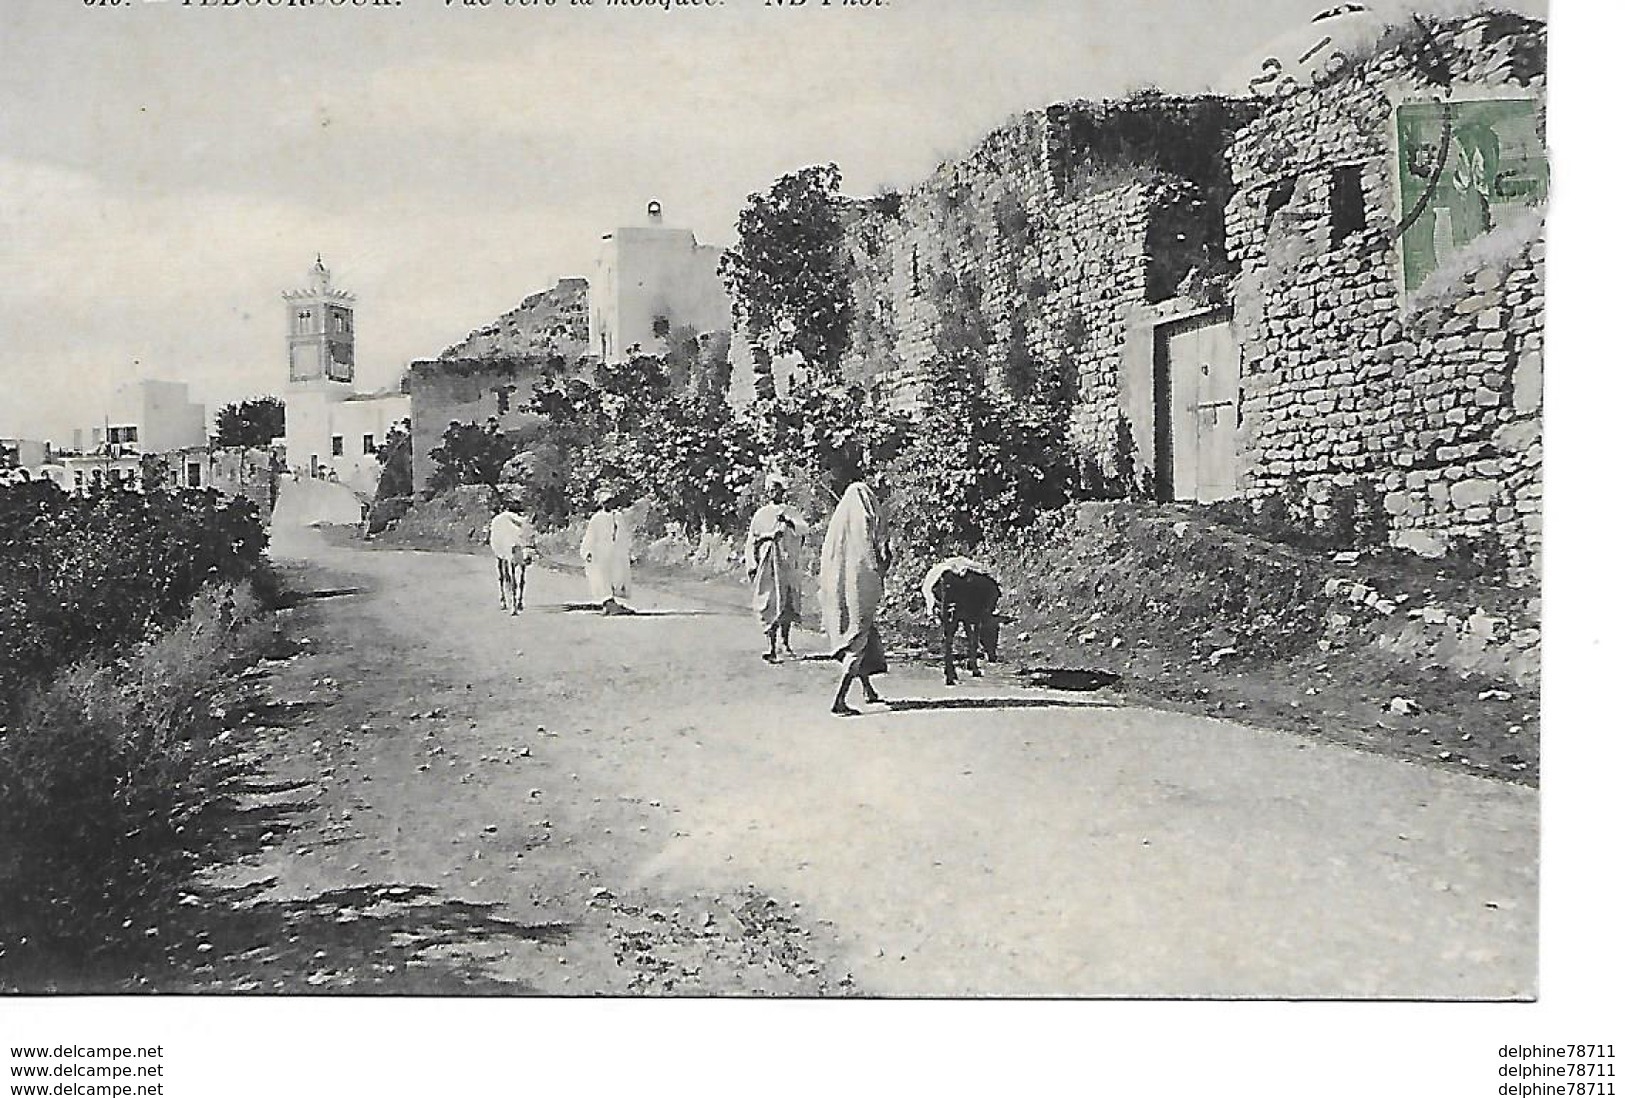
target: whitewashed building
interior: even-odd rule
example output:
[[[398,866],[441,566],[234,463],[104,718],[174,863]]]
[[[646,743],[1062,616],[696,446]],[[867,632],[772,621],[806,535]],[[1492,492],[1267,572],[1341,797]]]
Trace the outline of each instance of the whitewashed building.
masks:
[[[300,476],[333,478],[368,495],[376,485],[379,471],[376,453],[392,427],[410,417],[410,399],[402,392],[356,393],[355,388],[355,296],[333,287],[331,274],[318,255],[307,287],[283,293],[287,308],[288,383],[283,395],[285,407],[285,450],[287,465]]]

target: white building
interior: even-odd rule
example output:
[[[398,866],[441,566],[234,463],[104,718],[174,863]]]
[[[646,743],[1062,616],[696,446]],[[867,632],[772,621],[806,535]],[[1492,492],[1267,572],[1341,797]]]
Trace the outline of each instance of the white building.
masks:
[[[355,356],[354,295],[333,288],[330,273],[318,255],[309,287],[284,293],[287,308],[288,384],[283,397],[285,406],[285,450],[288,467],[302,475],[331,477],[367,495],[376,487],[379,469],[375,454],[391,428],[411,415],[408,395],[397,392],[356,394],[354,387]]]
[[[731,328],[731,302],[717,271],[723,249],[698,243],[691,230],[664,225],[659,202],[650,202],[646,225],[619,228],[605,236],[590,284],[590,350],[606,362],[622,361],[635,344],[648,353],[664,353],[666,335],[687,326],[702,334]]]
[[[143,378],[119,387],[110,398],[102,422],[74,429],[72,449],[86,455],[132,453],[153,453],[204,445],[207,441],[205,406],[191,401],[186,383]]]
[[[100,422],[73,429],[71,446],[58,456],[50,477],[69,490],[89,487],[104,482],[138,484],[142,456],[203,447],[208,443],[205,406],[191,400],[186,383],[142,378],[121,386],[111,394]]]

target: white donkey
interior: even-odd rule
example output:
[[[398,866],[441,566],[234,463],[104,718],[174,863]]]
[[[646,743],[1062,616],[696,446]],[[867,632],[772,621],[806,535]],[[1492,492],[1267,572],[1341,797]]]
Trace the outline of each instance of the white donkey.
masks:
[[[493,517],[489,531],[489,544],[496,561],[501,606],[516,616],[523,608],[526,569],[537,557],[537,530],[528,518],[514,510],[505,510]]]

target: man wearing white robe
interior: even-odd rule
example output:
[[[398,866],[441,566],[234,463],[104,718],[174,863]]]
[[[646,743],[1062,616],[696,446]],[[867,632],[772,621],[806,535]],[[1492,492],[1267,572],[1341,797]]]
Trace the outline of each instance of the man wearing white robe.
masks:
[[[802,542],[807,527],[805,521],[785,504],[788,488],[782,477],[770,475],[767,480],[768,503],[757,510],[750,524],[748,536],[756,609],[768,640],[768,650],[762,659],[777,663],[780,638],[787,654],[794,655],[790,643],[791,626],[800,620],[801,606],[800,561]]]
[[[606,489],[598,494],[599,509],[589,520],[580,549],[580,554],[585,566],[591,601],[602,604],[605,614],[620,614],[633,612],[628,604],[631,569],[631,531],[614,493]]]
[[[870,684],[869,676],[886,672],[887,664],[876,621],[884,590],[884,577],[891,564],[887,523],[876,493],[860,479],[848,485],[830,521],[822,551],[820,583],[824,623],[833,655],[843,662],[843,675],[831,712],[843,716],[858,715],[845,701],[854,678],[861,683],[866,701],[872,704],[883,701]]]

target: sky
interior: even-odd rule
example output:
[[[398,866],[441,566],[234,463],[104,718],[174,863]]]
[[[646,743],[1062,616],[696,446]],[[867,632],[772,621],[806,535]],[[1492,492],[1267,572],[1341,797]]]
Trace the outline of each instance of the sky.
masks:
[[[358,386],[388,387],[412,359],[430,357],[560,277],[588,275],[601,235],[640,220],[650,199],[707,243],[728,244],[743,200],[784,173],[811,163],[837,162],[851,195],[909,186],[1013,114],[1064,99],[1109,97],[1152,85],[1175,92],[1213,89],[1262,43],[1306,23],[1331,0],[891,0],[883,7],[799,6],[732,0],[713,8],[617,7],[401,0],[397,6],[199,6],[201,0],[5,0],[0,7],[0,435],[66,440],[73,426],[97,422],[110,389],[140,376],[184,380],[207,405],[278,390],[285,371],[281,291],[303,285],[319,251],[340,285],[357,295]]]

